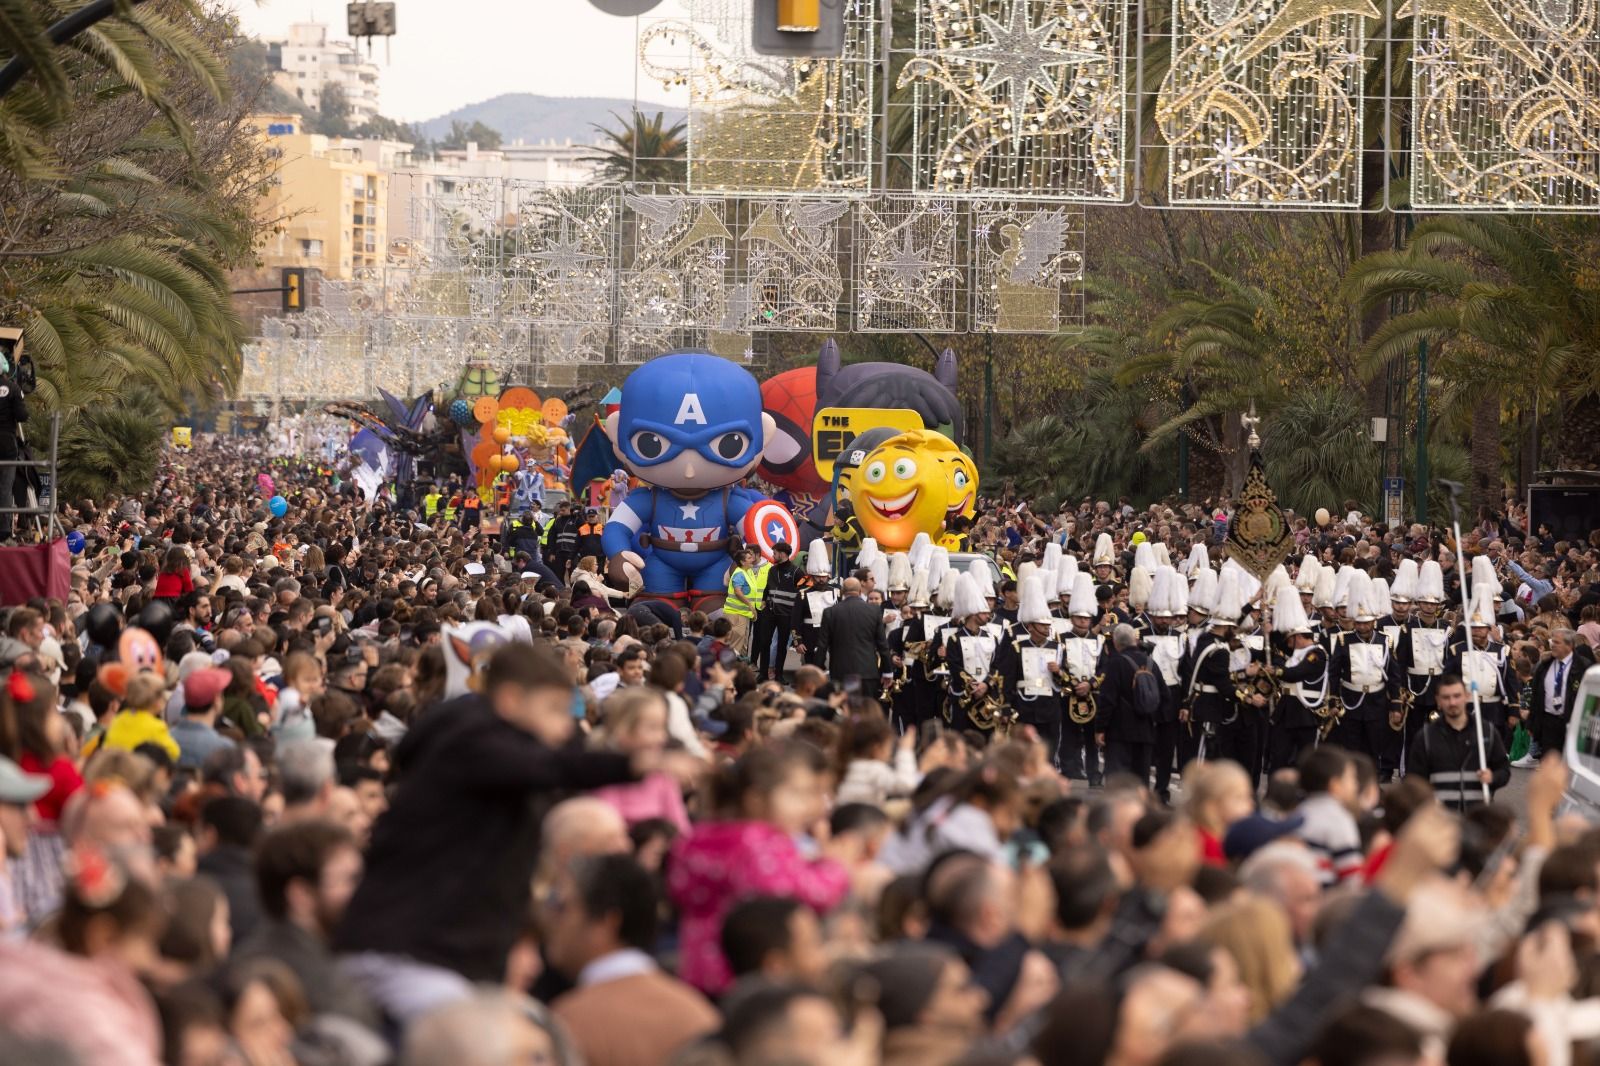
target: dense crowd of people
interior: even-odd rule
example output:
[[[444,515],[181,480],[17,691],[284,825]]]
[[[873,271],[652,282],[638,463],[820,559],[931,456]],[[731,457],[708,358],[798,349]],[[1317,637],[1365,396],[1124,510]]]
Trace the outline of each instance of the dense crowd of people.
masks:
[[[770,564],[734,548],[726,603],[641,599],[632,575],[596,554],[603,510],[508,497],[513,514],[460,505],[430,485],[384,486],[370,499],[327,457],[268,457],[255,441],[197,436],[193,451],[169,452],[149,493],[63,506],[64,525],[83,536],[68,595],[0,612],[0,1063],[193,1066],[309,1064],[692,1066],[1031,1064],[1042,1066],[1569,1065],[1600,1053],[1600,831],[1568,808],[1564,737],[1600,637],[1600,540],[1558,541],[1511,505],[1453,538],[1427,527],[1387,528],[1350,503],[1326,521],[1290,515],[1296,549],[1283,567],[1260,575],[1225,557],[1230,500],[1152,505],[1086,499],[1044,515],[1002,491],[949,541],[888,555],[871,543],[779,545]],[[1488,801],[1511,781],[1516,751],[1519,802]],[[269,511],[261,475],[288,507]]]

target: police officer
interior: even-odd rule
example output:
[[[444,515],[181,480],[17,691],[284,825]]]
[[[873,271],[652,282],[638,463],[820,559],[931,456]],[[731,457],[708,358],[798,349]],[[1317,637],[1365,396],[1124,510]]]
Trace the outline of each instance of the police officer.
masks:
[[[776,541],[772,548],[774,562],[765,568],[763,600],[756,621],[752,658],[759,676],[767,676],[775,679],[781,675],[793,628],[794,612],[799,595],[800,569],[792,562],[792,547],[785,541]]]

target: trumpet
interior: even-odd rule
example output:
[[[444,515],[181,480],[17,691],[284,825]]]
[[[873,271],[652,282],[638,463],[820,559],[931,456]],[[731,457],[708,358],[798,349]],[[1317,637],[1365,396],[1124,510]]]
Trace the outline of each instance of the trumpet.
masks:
[[[1012,724],[1017,717],[1016,712],[1006,705],[1001,693],[1002,679],[995,675],[981,681],[964,670],[960,674],[964,689],[962,707],[972,725],[979,730],[995,730],[1001,737],[1008,736]],[[980,696],[974,692],[979,684],[987,684],[986,692]]]

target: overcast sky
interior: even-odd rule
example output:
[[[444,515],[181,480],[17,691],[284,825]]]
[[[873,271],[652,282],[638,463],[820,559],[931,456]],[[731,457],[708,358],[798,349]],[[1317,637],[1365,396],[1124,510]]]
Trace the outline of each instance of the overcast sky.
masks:
[[[397,35],[388,42],[388,62],[383,39],[374,39],[371,53],[381,68],[380,95],[383,114],[404,121],[424,120],[503,93],[526,92],[552,96],[602,96],[673,102],[660,85],[636,75],[636,19],[605,15],[585,0],[397,0]],[[330,36],[345,38],[347,0],[232,0],[246,31],[262,37],[283,37],[292,21],[320,21],[330,26]],[[646,17],[652,19],[681,12],[678,0],[666,0]]]

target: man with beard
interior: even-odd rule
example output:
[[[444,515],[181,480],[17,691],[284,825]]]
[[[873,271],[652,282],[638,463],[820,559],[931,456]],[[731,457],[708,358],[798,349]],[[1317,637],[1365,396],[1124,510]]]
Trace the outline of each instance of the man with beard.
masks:
[[[313,1014],[341,1014],[371,1027],[378,1019],[370,1003],[339,970],[328,943],[360,880],[364,861],[354,839],[345,828],[323,820],[304,820],[273,831],[263,838],[256,852],[255,871],[265,921],[234,951],[235,960],[270,958],[287,965],[298,980]]]

